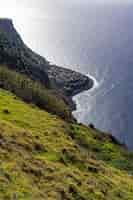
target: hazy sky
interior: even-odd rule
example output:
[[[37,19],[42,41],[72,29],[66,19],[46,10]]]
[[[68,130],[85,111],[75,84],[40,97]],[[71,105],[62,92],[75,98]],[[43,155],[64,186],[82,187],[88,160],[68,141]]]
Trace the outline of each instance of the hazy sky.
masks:
[[[87,3],[85,4],[104,3],[104,4],[115,3],[113,4],[119,3],[123,4],[124,3],[133,3],[133,0],[37,0],[39,1],[35,0],[0,0],[0,16],[3,17],[24,17],[24,18],[28,16],[31,17],[29,16],[36,14],[34,13],[36,10],[36,13],[38,9],[40,10],[47,11],[47,9],[52,10],[53,7],[57,7],[62,5],[65,4],[82,4]]]
[[[88,4],[102,3],[107,4],[111,3],[115,4],[118,3],[122,4],[129,3],[133,3],[133,0],[37,0],[39,1],[35,0],[0,0],[0,17],[7,17],[20,19],[21,18],[33,17],[39,14],[40,17],[41,15],[41,13],[47,17],[48,13],[53,11],[55,9],[61,7],[59,6],[78,4],[78,5],[81,4],[81,5],[85,3]]]
[[[42,37],[46,36],[45,29],[51,30],[48,25],[51,24],[49,20],[55,21],[53,20],[63,20],[66,18],[70,18],[70,22],[71,20],[70,12],[77,17],[77,11],[79,16],[80,14],[80,6],[87,4],[86,8],[86,12],[93,12],[97,13],[97,9],[95,5],[95,9],[89,9],[90,4],[95,4],[93,5],[100,4],[105,4],[107,5],[111,3],[112,4],[118,4],[116,3],[122,4],[133,3],[133,0],[0,0],[0,17],[3,17],[12,18],[15,25],[15,26],[19,32],[26,43],[28,43],[32,48],[36,50],[41,49],[39,45],[39,41],[35,41],[34,37],[35,38],[39,38],[37,37],[40,33],[39,32],[40,30]],[[41,20],[41,25],[38,27],[36,22]],[[102,11],[105,13],[106,9]],[[53,25],[55,23],[53,22],[52,22]],[[51,34],[52,30],[49,34]]]

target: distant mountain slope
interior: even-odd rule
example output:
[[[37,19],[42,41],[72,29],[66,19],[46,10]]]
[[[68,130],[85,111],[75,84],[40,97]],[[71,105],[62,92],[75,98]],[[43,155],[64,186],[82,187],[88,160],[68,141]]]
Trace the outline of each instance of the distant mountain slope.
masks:
[[[8,66],[20,72],[28,74],[29,76],[42,82],[48,85],[49,83],[48,75],[47,75],[45,71],[41,69],[41,66],[47,63],[45,59],[43,59],[39,56],[33,52],[24,44],[19,35],[15,29],[11,20],[7,19],[0,19],[0,63],[3,64],[8,64]]]
[[[0,90],[0,163],[0,200],[8,200],[17,199],[22,200],[133,200],[133,153],[128,153],[125,148],[117,144],[117,142],[110,136],[106,134],[106,135],[96,130],[82,125],[67,123],[56,116],[52,115],[33,106],[26,104],[10,93],[4,90]]]
[[[53,65],[50,65],[48,61],[44,58],[35,53],[25,45],[21,38],[15,29],[13,25],[12,20],[8,19],[0,19],[0,64],[5,64],[19,72],[24,73],[31,77],[33,79],[38,80],[44,84],[45,84],[45,86],[56,88],[62,91],[65,95],[70,96],[74,95],[83,90],[91,88],[93,84],[93,81],[87,77],[79,73]],[[44,46],[45,48],[45,43]]]

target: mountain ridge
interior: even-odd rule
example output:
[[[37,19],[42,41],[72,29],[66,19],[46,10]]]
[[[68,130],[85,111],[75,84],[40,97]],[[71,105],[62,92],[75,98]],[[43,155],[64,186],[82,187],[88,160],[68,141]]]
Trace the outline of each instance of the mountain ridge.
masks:
[[[49,87],[52,87],[59,90],[65,95],[70,97],[84,90],[87,90],[93,87],[93,83],[92,79],[91,79],[86,76],[74,71],[51,64],[46,59],[32,51],[32,50],[25,45],[20,36],[14,27],[13,22],[11,19],[0,19],[0,64],[7,64],[10,68],[15,67],[13,68],[21,73],[25,73],[32,78],[41,82]]]

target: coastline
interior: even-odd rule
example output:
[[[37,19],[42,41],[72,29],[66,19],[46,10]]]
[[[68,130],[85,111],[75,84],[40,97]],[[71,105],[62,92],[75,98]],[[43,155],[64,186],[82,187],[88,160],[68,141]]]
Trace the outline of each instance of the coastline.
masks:
[[[85,93],[84,92],[88,91],[88,93],[90,93],[94,91],[95,89],[99,87],[99,83],[94,76],[93,76],[88,73],[87,74],[86,76],[91,80],[93,84],[91,88],[80,90],[82,91],[78,93],[72,97],[72,101],[74,102],[75,106],[73,110],[72,109],[72,113],[74,117],[75,118],[76,118],[75,113],[75,112],[79,112],[77,111],[81,112],[82,108],[81,107],[80,101],[79,103],[78,98],[75,98],[79,96],[77,95],[81,95]]]
[[[76,111],[77,107],[77,104],[75,98],[74,100],[75,97],[83,92],[87,91],[91,90],[90,91],[95,87],[95,83],[92,77],[88,76],[86,76],[87,78],[87,83],[86,81],[85,85],[81,85],[78,89],[73,92],[73,93],[69,98],[69,102],[72,112],[75,111]]]

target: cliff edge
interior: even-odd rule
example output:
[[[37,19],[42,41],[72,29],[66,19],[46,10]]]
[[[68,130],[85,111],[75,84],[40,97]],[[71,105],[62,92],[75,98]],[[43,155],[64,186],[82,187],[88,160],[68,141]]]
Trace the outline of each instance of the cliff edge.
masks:
[[[14,70],[27,75],[34,80],[40,81],[42,83],[46,86],[49,87],[60,90],[64,95],[70,97],[84,90],[90,89],[93,85],[93,81],[89,78],[77,72],[67,69],[54,65],[52,65],[44,58],[34,52],[29,48],[27,46],[23,41],[18,33],[14,27],[13,23],[11,19],[0,19],[0,64],[3,64]]]

